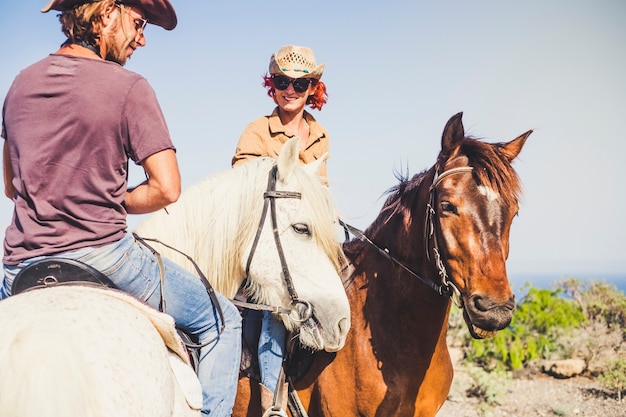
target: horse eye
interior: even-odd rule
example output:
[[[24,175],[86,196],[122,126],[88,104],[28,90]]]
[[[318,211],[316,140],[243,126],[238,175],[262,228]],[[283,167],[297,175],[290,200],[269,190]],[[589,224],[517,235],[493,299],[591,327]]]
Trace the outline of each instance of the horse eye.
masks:
[[[447,201],[442,201],[441,204],[441,210],[444,212],[448,212],[454,214],[458,214],[457,208],[451,203]]]
[[[301,223],[297,223],[291,226],[296,233],[301,234],[311,235],[309,228],[306,224]]]

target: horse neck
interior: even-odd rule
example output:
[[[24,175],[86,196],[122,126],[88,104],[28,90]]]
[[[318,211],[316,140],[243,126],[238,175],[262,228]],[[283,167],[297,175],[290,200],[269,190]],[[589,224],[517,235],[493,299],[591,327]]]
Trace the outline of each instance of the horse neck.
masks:
[[[425,223],[429,198],[429,189],[435,171],[431,169],[426,175],[420,185],[409,191],[415,195],[398,197],[412,203],[401,205],[386,205],[371,226],[365,230],[365,234],[378,248],[358,239],[353,240],[344,246],[346,256],[354,267],[353,279],[361,281],[360,285],[368,285],[371,291],[379,291],[386,294],[394,294],[395,299],[405,299],[411,303],[421,302],[430,305],[438,311],[446,312],[449,305],[449,299],[439,295],[431,288],[409,273],[380,254],[379,249],[386,251],[396,260],[421,277],[441,283],[437,270],[428,259]]]

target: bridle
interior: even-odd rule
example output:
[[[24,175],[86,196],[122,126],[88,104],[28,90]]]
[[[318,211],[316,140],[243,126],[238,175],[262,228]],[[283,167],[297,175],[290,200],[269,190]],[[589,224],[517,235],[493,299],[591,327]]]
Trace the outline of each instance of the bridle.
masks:
[[[290,198],[301,199],[301,193],[297,192],[276,190],[277,174],[279,168],[275,165],[269,172],[267,189],[264,194],[264,204],[261,217],[247,262],[246,267],[246,277],[244,282],[249,280],[250,267],[255,252],[258,245],[268,211],[269,208],[274,239],[281,264],[281,275],[286,285],[291,301],[291,305],[298,313],[299,317],[298,321],[303,323],[309,320],[313,315],[313,308],[309,302],[298,297],[286,260],[280,239],[276,214],[276,198]],[[273,311],[285,314],[289,314],[292,310],[279,307],[266,306],[261,304],[236,302],[236,304],[248,308]]]
[[[460,293],[458,289],[449,279],[445,266],[441,257],[435,229],[435,220],[437,213],[435,208],[436,194],[436,189],[443,179],[451,175],[472,172],[473,168],[469,166],[452,168],[440,174],[436,168],[432,183],[429,189],[429,201],[426,212],[425,219],[425,232],[424,237],[428,260],[432,263],[431,252],[434,254],[434,264],[441,279],[441,284],[438,283],[427,277],[422,277],[401,262],[391,254],[388,248],[382,248],[369,239],[363,232],[347,224],[341,220],[339,221],[346,231],[350,232],[362,241],[364,241],[378,250],[381,255],[389,260],[395,265],[401,268],[430,287],[440,296],[449,297],[455,296],[458,305]]]
[[[437,215],[436,208],[436,188],[446,177],[457,174],[464,173],[471,173],[473,169],[471,166],[463,166],[449,169],[440,174],[436,168],[432,183],[429,189],[429,201],[425,218],[425,236],[427,252],[427,257],[430,262],[433,262],[431,258],[431,252],[434,254],[434,263],[440,277],[443,286],[454,292],[449,295],[455,295],[457,301],[460,297],[460,291],[449,278],[440,253],[436,230],[435,219]],[[428,244],[432,241],[432,245]]]

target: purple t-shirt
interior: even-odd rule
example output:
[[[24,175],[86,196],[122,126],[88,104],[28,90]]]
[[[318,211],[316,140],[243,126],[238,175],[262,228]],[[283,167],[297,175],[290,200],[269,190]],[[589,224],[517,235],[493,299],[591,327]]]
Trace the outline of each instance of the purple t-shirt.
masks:
[[[157,152],[167,149],[174,149],[165,120],[155,94],[145,78],[112,62],[71,56],[53,54],[25,69],[15,79],[4,101],[2,134],[9,146],[16,190],[14,216],[5,234],[3,263],[14,265],[25,259],[111,243],[121,239],[126,232],[126,211],[123,204],[127,187],[128,158],[137,163]]]

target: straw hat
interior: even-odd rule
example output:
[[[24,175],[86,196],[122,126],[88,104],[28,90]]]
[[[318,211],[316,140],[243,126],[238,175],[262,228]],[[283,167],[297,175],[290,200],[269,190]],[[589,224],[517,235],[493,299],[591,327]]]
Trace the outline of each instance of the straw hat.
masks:
[[[149,23],[159,26],[167,30],[171,30],[175,28],[177,24],[177,17],[174,9],[169,0],[122,0],[117,3],[130,5],[139,7],[145,13],[145,17]],[[55,10],[63,12],[70,10],[81,4],[102,1],[100,0],[52,0],[40,11],[45,13],[51,10]]]
[[[271,56],[269,67],[269,71],[271,75],[285,75],[291,78],[314,78],[319,80],[322,76],[325,65],[324,63],[317,65],[313,51],[309,48],[300,46],[288,45],[278,49],[280,50]]]

